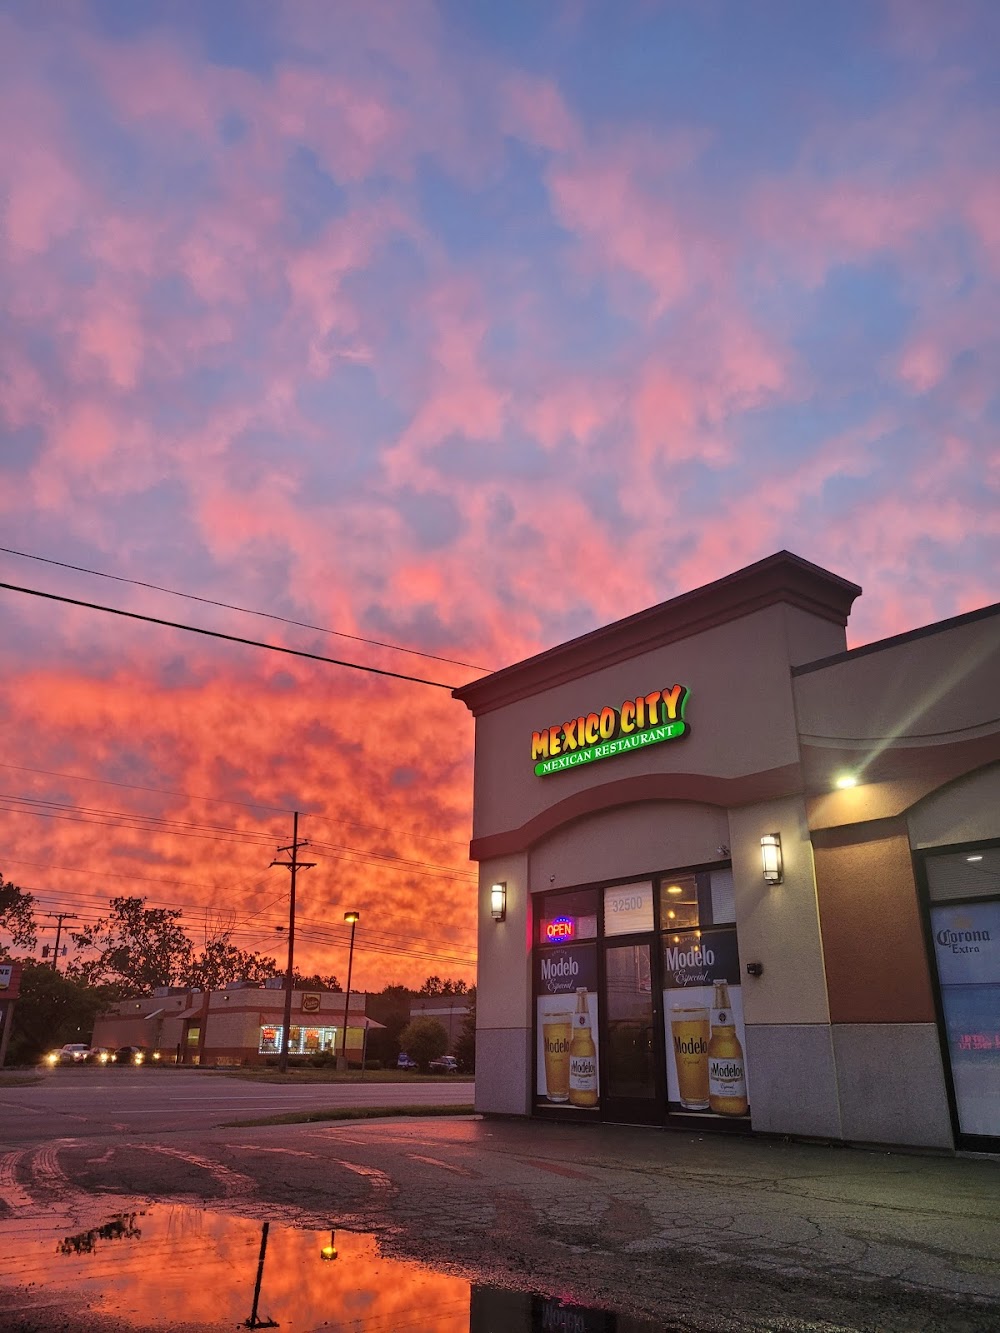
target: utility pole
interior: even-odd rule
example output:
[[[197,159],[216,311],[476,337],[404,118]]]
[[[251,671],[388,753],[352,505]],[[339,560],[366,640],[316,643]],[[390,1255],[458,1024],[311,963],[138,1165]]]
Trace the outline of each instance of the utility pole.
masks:
[[[53,970],[58,972],[58,966],[59,948],[63,922],[67,920],[72,920],[79,919],[77,914],[71,913],[44,913],[46,917],[57,920],[56,933],[56,938],[53,950]],[[50,927],[42,927],[46,929]]]
[[[287,1072],[289,1037],[293,984],[296,877],[298,869],[312,868],[316,863],[309,863],[298,860],[298,850],[308,845],[307,840],[298,840],[298,822],[299,814],[296,810],[293,815],[293,841],[291,845],[277,848],[278,853],[289,853],[289,861],[273,860],[270,867],[280,865],[290,870],[290,892],[287,965],[285,980],[284,1013],[281,1049],[279,1059],[279,1070],[283,1073]]]

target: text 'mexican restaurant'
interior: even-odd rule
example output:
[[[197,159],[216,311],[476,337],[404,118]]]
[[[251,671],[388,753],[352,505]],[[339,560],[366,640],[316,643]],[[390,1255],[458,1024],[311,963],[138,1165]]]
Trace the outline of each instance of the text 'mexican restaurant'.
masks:
[[[481,1112],[806,1136],[838,1141],[997,1151],[1000,1143],[1000,603],[848,652],[845,626],[859,587],[786,551],[455,690],[477,719],[472,857],[480,866],[477,1107]]]

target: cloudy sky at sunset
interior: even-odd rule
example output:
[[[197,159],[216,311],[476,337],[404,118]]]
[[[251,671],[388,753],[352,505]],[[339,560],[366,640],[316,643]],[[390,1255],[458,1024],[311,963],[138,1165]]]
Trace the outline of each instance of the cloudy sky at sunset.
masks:
[[[787,548],[864,586],[848,632],[854,645],[1000,600],[1000,169],[1000,6],[991,0],[807,3],[797,0],[321,1],[0,0],[0,546],[304,623],[307,629],[4,553],[1,580],[455,685]],[[238,942],[280,955],[288,873],[267,866],[299,808],[318,863],[301,881],[302,964],[346,974],[345,908],[360,908],[355,985],[475,975],[474,877],[469,865],[473,723],[448,691],[262,652],[0,590],[1,870],[55,909],[92,917],[113,892],[184,907],[191,930],[235,923]],[[424,657],[325,633],[325,629],[408,648]]]

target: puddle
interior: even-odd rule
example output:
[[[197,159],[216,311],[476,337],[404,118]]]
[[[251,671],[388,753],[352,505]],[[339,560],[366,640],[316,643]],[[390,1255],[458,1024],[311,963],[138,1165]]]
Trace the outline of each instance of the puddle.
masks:
[[[622,1333],[656,1333],[653,1324],[539,1295],[477,1284],[421,1265],[383,1257],[373,1236],[349,1232],[305,1230],[277,1223],[262,1223],[182,1205],[154,1204],[144,1208],[107,1212],[97,1224],[81,1229],[45,1218],[0,1221],[0,1328],[39,1330],[100,1326],[106,1318],[133,1330],[231,1330],[241,1328],[279,1328],[286,1333],[336,1333]]]

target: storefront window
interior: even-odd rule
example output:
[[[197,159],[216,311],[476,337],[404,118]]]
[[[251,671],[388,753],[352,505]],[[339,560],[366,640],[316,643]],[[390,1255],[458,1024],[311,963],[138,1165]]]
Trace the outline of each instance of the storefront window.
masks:
[[[338,1027],[325,1027],[303,1028],[293,1025],[289,1030],[288,1054],[315,1054],[326,1051],[336,1051]],[[259,1054],[275,1054],[280,1052],[283,1029],[281,1025],[265,1025],[260,1028]]]
[[[537,937],[540,946],[535,956],[536,1038],[536,1104],[541,1108],[558,1108],[597,1112],[599,1105],[597,944],[598,896],[597,890],[579,890],[575,892],[548,894],[543,900]]]
[[[745,1056],[746,1040],[743,1013],[741,980],[735,928],[680,931],[663,936],[663,1006],[666,1050],[667,1102],[669,1110],[731,1120],[749,1118],[749,1102]]]
[[[545,896],[538,926],[537,942],[544,946],[558,946],[597,937],[597,922],[598,896],[595,889],[565,893],[549,894]]]
[[[971,1136],[1000,1137],[1000,846],[928,858],[926,864],[931,903],[931,930],[960,1132]]]
[[[735,923],[735,900],[732,872],[728,867],[714,870],[664,876],[660,880],[660,926],[664,931]]]
[[[593,889],[557,891],[538,896],[533,964],[536,1058],[535,1108],[540,1113],[636,1116],[654,1121],[665,1113],[694,1114],[719,1123],[750,1122],[743,1014],[732,874],[728,866],[710,870],[665,872],[650,878]]]
[[[604,889],[604,928],[606,937],[651,931],[654,925],[653,908],[653,887],[652,880],[613,886]]]
[[[665,930],[676,930],[686,927],[697,927],[700,921],[699,913],[697,877],[692,874],[663,877],[660,887],[660,917],[661,927]]]

